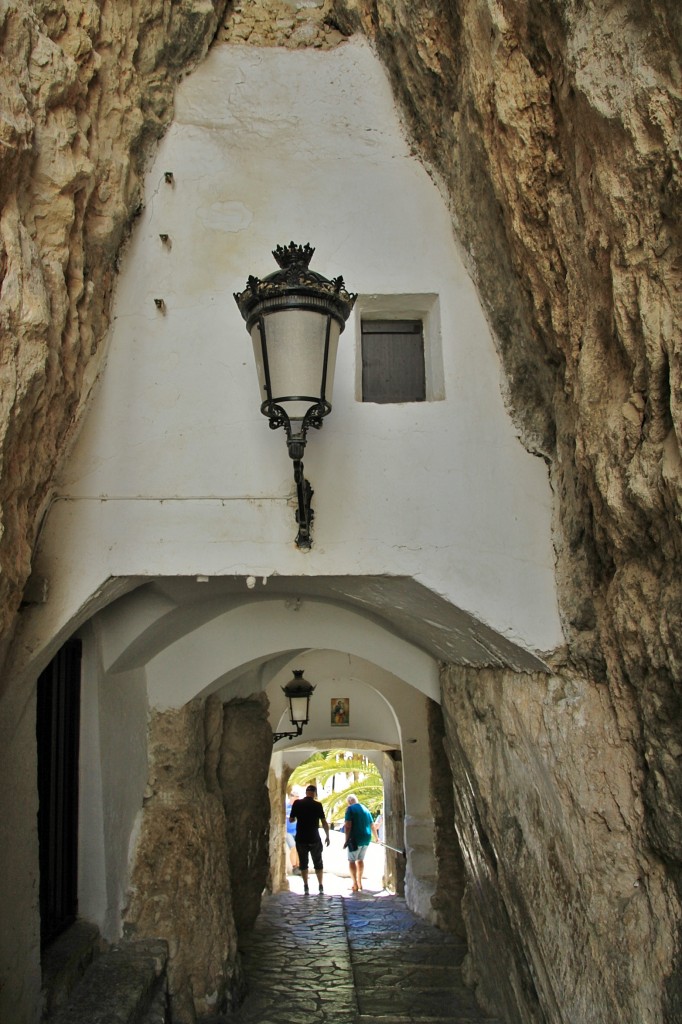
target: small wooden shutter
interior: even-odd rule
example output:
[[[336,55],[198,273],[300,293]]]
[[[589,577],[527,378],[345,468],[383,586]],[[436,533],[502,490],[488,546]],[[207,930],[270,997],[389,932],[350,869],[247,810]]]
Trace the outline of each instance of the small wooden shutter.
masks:
[[[40,883],[41,939],[43,945],[51,941],[77,918],[78,779],[79,747],[81,642],[76,639],[66,643],[39,677],[37,695],[37,724],[39,809],[38,816]]]
[[[425,377],[423,325],[421,320],[362,320],[362,398],[364,402],[389,403],[419,402],[425,400]]]

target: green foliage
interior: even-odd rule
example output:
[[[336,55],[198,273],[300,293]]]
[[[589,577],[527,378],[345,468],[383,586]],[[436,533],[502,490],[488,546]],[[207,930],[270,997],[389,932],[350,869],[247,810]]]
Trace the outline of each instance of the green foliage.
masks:
[[[383,780],[376,765],[361,755],[350,755],[341,751],[336,750],[315,753],[292,772],[288,785],[304,787],[312,782],[321,790],[332,783],[332,790],[330,794],[321,798],[327,820],[336,823],[341,823],[344,819],[347,796],[353,792],[375,817],[384,804]],[[342,776],[353,776],[349,781]]]

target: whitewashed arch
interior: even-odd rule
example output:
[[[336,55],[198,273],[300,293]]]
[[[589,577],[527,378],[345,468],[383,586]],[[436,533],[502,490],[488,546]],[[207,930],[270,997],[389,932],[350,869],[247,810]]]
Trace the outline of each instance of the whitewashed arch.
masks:
[[[340,650],[375,663],[434,700],[440,700],[438,666],[435,659],[358,612],[329,603],[312,600],[261,600],[257,602],[241,605],[219,615],[180,637],[153,657],[146,665],[147,687],[150,706],[159,708],[180,707],[196,696],[204,696],[224,686],[230,674],[257,660],[264,661],[281,651],[321,649]]]

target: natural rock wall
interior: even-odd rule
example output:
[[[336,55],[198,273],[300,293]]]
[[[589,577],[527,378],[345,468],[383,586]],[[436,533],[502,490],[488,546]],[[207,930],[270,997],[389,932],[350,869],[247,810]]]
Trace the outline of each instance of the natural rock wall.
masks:
[[[286,765],[284,771],[281,775],[274,770],[271,763],[268,779],[268,786],[270,813],[269,857],[269,874],[266,887],[272,892],[287,890],[288,884],[287,876],[290,863],[285,839],[286,829],[284,818],[284,811],[287,797],[286,782],[291,772]]]
[[[405,0],[337,0],[338,22],[365,31],[375,42],[388,69],[418,149],[437,172],[450,199],[455,224],[494,328],[506,371],[509,403],[527,445],[548,459],[556,498],[556,543],[561,607],[573,662],[599,680],[608,679],[613,698],[632,697],[638,712],[630,727],[646,764],[647,810],[652,842],[678,871],[682,834],[682,781],[678,745],[682,656],[681,402],[682,394],[679,269],[681,176],[679,75],[682,9],[674,2],[575,5],[569,2],[472,0],[452,6],[437,1],[416,5]]]
[[[239,990],[240,982],[228,860],[229,854],[225,818],[214,770],[222,736],[222,706],[197,700],[178,710],[153,713],[149,728],[149,781],[133,863],[129,904],[125,913],[126,933],[133,937],[163,938],[169,945],[169,989],[173,1018],[179,1024],[193,1024],[197,1016],[207,1016],[225,1009]]]
[[[401,852],[405,846],[405,809],[403,767],[402,760],[387,752],[382,755],[381,771],[384,784],[384,833],[387,846],[385,850],[385,887],[400,896],[404,896],[406,867],[405,858]]]
[[[465,903],[472,980],[477,981],[479,996],[515,1024],[598,1021],[602,1024],[680,1019],[671,1008],[665,1013],[665,982],[675,974],[675,930],[680,908],[674,884],[647,841],[642,790],[642,763],[604,682],[592,682],[567,671],[554,675],[526,675],[450,668],[443,675],[444,712],[456,802],[456,823],[469,878]]]
[[[272,751],[272,732],[267,719],[267,700],[262,694],[246,699],[235,699],[223,705],[217,697],[192,701],[181,709],[153,713],[149,728],[149,780],[134,857],[129,904],[125,916],[126,932],[135,937],[159,937],[169,942],[169,987],[174,1021],[193,1024],[195,1018],[223,1012],[238,1000],[243,988],[237,952],[238,933],[252,927],[260,908],[260,899],[268,877],[269,799],[266,780]]]
[[[172,115],[173,91],[178,78],[205,54],[228,0],[139,0],[103,4],[97,0],[9,0],[0,7],[0,285],[0,664],[6,653],[30,567],[33,544],[50,494],[51,477],[64,455],[99,369],[121,247],[142,200],[140,178],[148,149],[163,132]]]
[[[234,699],[225,704],[218,776],[225,814],[229,865],[232,883],[234,918],[239,935],[252,927],[260,910],[260,899],[269,875],[270,798],[267,785],[269,764],[272,756],[272,729],[268,720],[268,701],[263,693],[248,699]]]
[[[442,707],[429,699],[427,707],[428,711],[431,806],[434,822],[434,849],[437,867],[436,884],[431,902],[435,915],[435,924],[465,939],[466,935],[462,914],[462,903],[465,893],[466,873],[457,834],[452,775],[446,754],[446,739]]]
[[[230,8],[229,16],[218,33],[218,40],[235,44],[246,43],[252,46],[279,46],[289,49],[308,47],[319,49],[330,49],[342,42],[346,37],[337,27],[332,10],[332,0],[238,0]]]

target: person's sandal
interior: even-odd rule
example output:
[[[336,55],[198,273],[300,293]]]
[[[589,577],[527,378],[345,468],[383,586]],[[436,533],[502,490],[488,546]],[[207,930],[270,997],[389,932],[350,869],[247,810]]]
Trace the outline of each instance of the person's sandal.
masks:
[[[304,884],[304,894],[309,894],[309,888],[307,884]]]

